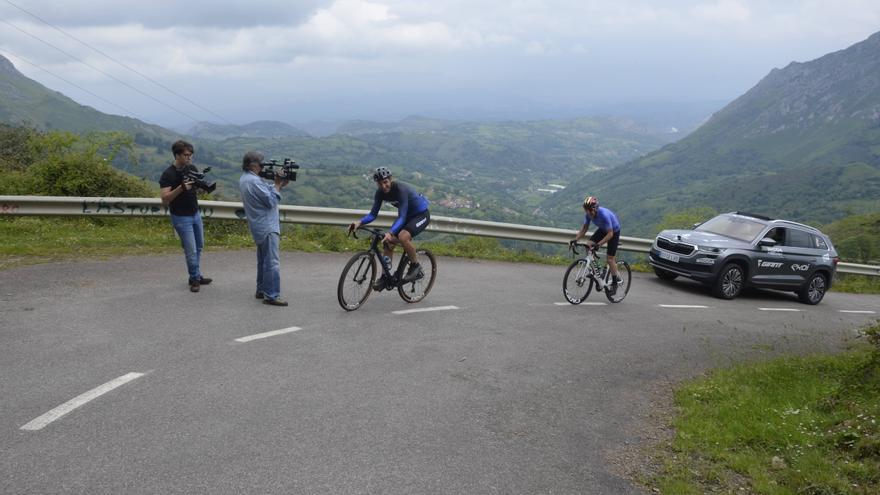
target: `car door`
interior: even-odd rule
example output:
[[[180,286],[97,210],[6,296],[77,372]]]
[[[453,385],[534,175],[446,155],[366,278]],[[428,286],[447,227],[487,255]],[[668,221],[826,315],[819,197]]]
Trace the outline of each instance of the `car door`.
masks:
[[[803,284],[807,277],[814,269],[819,260],[818,250],[815,248],[812,233],[798,228],[787,228],[785,241],[782,248],[784,260],[782,281],[793,286],[799,286]]]
[[[785,255],[785,245],[788,229],[781,227],[774,227],[769,230],[758,238],[758,242],[764,238],[770,238],[776,241],[776,245],[772,246],[758,246],[756,255],[753,259],[753,273],[752,282],[756,285],[771,286],[782,285],[786,285],[792,281],[786,279],[787,269]]]

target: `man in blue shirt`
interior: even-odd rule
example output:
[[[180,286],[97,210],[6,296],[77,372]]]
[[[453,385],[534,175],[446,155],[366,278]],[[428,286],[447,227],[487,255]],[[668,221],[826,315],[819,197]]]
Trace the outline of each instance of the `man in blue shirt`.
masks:
[[[612,285],[612,291],[616,290],[617,286],[621,281],[618,272],[616,261],[616,253],[620,238],[620,223],[615,214],[609,209],[598,206],[598,199],[593,196],[587,196],[582,204],[585,211],[585,219],[583,224],[572,243],[576,242],[585,236],[591,223],[596,224],[596,230],[586,244],[592,249],[597,249],[603,245],[607,245],[607,263],[613,276]]]
[[[264,304],[287,307],[288,303],[280,298],[280,232],[279,205],[281,189],[288,184],[289,180],[276,174],[274,180],[274,188],[260,178],[264,156],[260,152],[250,151],[244,155],[242,163],[243,173],[239,182],[240,193],[250,231],[257,247],[257,276],[255,297],[263,300]]]
[[[398,216],[383,239],[384,255],[390,259],[397,244],[402,245],[404,250],[411,261],[409,268],[402,281],[407,283],[424,277],[424,272],[418,261],[415,247],[411,241],[430,224],[430,215],[428,209],[429,201],[423,196],[415,191],[407,184],[393,180],[390,170],[386,167],[378,167],[374,173],[373,178],[377,186],[371,211],[357,222],[353,222],[349,227],[350,231],[374,221],[383,202],[387,201],[398,208]],[[384,275],[374,285],[374,289],[379,290],[385,286]]]

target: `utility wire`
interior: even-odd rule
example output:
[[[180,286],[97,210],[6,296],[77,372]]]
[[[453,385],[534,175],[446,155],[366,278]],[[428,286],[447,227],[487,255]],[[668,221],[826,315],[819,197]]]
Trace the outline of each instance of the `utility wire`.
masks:
[[[142,120],[145,120],[134,112],[130,110],[104,98],[97,94],[74,83],[23,57],[12,52],[5,48],[2,48],[1,50],[15,58],[23,61],[75,87],[84,92],[89,94],[98,99],[123,111],[124,113],[132,115]]]
[[[198,108],[223,121],[228,124],[233,124],[220,115],[190,99],[183,95],[178,93],[159,82],[140,72],[126,64],[116,59],[108,54],[71,34],[47,21],[39,16],[8,0],[5,0],[8,4],[42,22],[70,38],[89,48],[134,73],[151,82],[157,86]]]
[[[142,95],[147,97],[160,104],[186,117],[194,122],[198,122],[198,119],[170,105],[118,78],[82,60],[70,53],[24,30],[4,19],[0,19],[4,23],[25,34],[55,49],[73,59],[129,88]]]

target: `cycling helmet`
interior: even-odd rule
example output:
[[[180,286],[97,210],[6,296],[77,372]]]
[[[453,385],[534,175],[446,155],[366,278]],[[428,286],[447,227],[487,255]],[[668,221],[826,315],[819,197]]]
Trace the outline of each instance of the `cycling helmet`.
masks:
[[[383,166],[384,167],[378,167],[375,171],[373,175],[374,181],[378,182],[392,176],[391,172],[388,168]]]
[[[582,205],[586,208],[590,209],[594,209],[598,207],[598,200],[596,197],[592,196],[587,196],[584,200]]]

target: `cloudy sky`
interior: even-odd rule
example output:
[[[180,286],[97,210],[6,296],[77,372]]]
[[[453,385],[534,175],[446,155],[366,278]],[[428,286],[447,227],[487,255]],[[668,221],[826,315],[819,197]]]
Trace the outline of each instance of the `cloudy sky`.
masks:
[[[728,102],[749,89],[773,68],[808,61],[855,44],[880,29],[880,2],[873,0],[311,0],[247,1],[201,0],[0,0],[0,54],[10,59],[22,73],[51,88],[108,113],[125,114],[164,125],[183,125],[201,120],[234,123],[269,120],[292,122],[344,119],[394,120],[413,114],[450,118],[553,118],[627,109]]]

